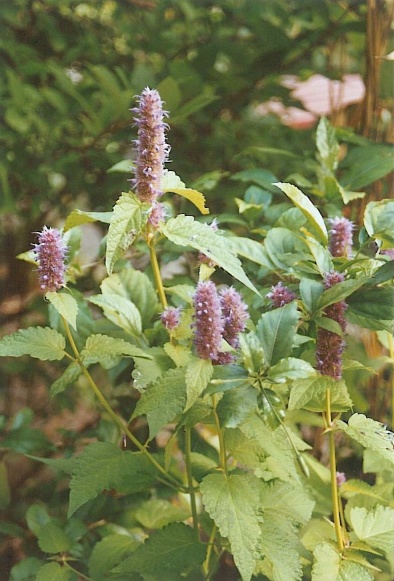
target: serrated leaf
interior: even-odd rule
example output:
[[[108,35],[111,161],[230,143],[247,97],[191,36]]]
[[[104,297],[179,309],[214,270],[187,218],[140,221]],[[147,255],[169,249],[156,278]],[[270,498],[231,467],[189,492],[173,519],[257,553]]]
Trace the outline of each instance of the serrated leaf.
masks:
[[[209,209],[205,206],[206,200],[204,195],[198,191],[190,188],[183,188],[177,187],[179,188],[170,188],[170,191],[181,196],[186,199],[193,203],[196,208],[201,212],[201,214],[205,215],[209,214]]]
[[[183,411],[186,401],[186,390],[185,373],[184,369],[179,368],[177,369],[170,369],[166,372],[154,382],[150,384],[142,394],[138,402],[132,417],[133,418],[146,414],[149,427],[149,440],[153,439],[158,432],[164,425],[173,420],[177,415]]]
[[[134,381],[133,385],[138,391],[143,392],[148,384],[152,383],[166,371],[174,367],[173,361],[165,352],[163,348],[159,347],[153,347],[144,351],[153,359],[148,360],[140,358],[136,358],[134,362],[135,368],[132,373]]]
[[[261,553],[269,563],[273,575],[269,577],[274,581],[299,581],[302,577],[302,569],[299,552],[298,539],[295,526],[290,522],[286,521],[283,517],[278,517],[273,514],[269,513],[264,516],[264,520],[261,526],[262,535],[259,549]]]
[[[367,417],[363,414],[353,414],[349,419],[348,424],[340,420],[335,421],[336,426],[342,430],[352,438],[366,448],[374,451],[375,453],[384,458],[394,465],[394,434],[385,428],[383,424]]]
[[[10,581],[36,581],[36,576],[39,570],[42,569],[42,559],[38,559],[34,557],[29,557],[24,559],[12,567],[10,575]],[[50,580],[45,578],[40,581],[48,581]]]
[[[120,573],[139,572],[145,579],[166,579],[169,574],[174,581],[179,580],[189,571],[200,566],[205,557],[205,548],[203,544],[197,542],[193,529],[183,523],[173,523],[151,534],[142,546],[138,547],[131,556],[127,558],[117,567],[112,571],[116,574]]]
[[[134,452],[122,451],[117,445],[107,442],[97,442],[87,446],[76,460],[70,485],[70,501],[68,514],[69,518],[77,509],[88,501],[95,498],[104,490],[109,490],[113,488],[120,492],[131,493],[144,490],[151,485],[155,478],[156,472],[154,467],[141,452]]]
[[[345,299],[365,284],[368,279],[365,277],[361,277],[354,280],[352,279],[341,282],[338,283],[323,292],[318,301],[317,306],[319,309],[323,309],[330,305]]]
[[[107,239],[106,266],[108,273],[111,274],[114,266],[118,259],[122,257],[127,248],[130,246],[141,231],[148,218],[148,211],[150,207],[148,204],[142,204],[134,194],[130,193],[122,193],[120,197],[115,204],[108,232]]]
[[[82,370],[79,364],[73,361],[66,369],[62,375],[56,380],[52,384],[50,388],[50,393],[51,397],[55,397],[57,395],[61,393],[70,385],[76,382],[82,373]]]
[[[254,475],[246,473],[227,476],[221,473],[207,475],[200,485],[203,501],[207,511],[216,524],[221,534],[229,540],[235,563],[244,581],[250,581],[256,562],[261,533],[260,526],[262,519],[259,513],[259,481]]]
[[[48,327],[28,327],[30,328],[20,330],[13,334],[3,337],[0,341],[0,356],[6,356],[19,357],[23,355],[29,355],[40,360],[59,361],[65,357],[65,339],[63,335]]]
[[[269,368],[267,375],[268,379],[276,383],[283,383],[288,380],[301,379],[307,378],[316,374],[316,372],[310,363],[303,360],[291,357],[281,359],[276,365]]]
[[[311,280],[304,277],[300,282],[299,289],[302,300],[310,313],[312,313],[316,310],[318,301],[320,297],[324,290],[323,284],[317,281]]]
[[[292,184],[276,182],[274,185],[283,191],[301,211],[316,231],[319,239],[323,244],[327,245],[328,235],[327,230],[323,219],[320,213],[307,196]]]
[[[298,321],[299,315],[295,301],[284,306],[265,313],[261,316],[257,324],[256,332],[263,348],[266,362],[272,365],[276,364],[279,360],[289,355],[292,349]]]
[[[173,522],[183,521],[190,517],[190,510],[185,510],[184,508],[174,505],[170,502],[163,499],[150,499],[142,504],[135,512],[134,515],[138,522],[148,529],[158,529]]]
[[[98,334],[90,336],[87,340],[85,346],[80,355],[85,365],[88,366],[98,362],[105,368],[109,368],[112,364],[116,363],[120,355],[136,358],[152,359],[152,357],[144,351],[127,342],[122,339],[117,339],[109,336]]]
[[[171,218],[167,223],[161,225],[161,230],[164,235],[174,243],[183,247],[191,247],[202,252],[207,256],[215,263],[246,286],[258,294],[257,290],[246,275],[238,258],[229,248],[225,238],[217,233],[207,224],[196,222],[192,216],[186,216],[182,214],[175,218]]]
[[[166,353],[174,362],[177,367],[183,367],[187,365],[191,360],[192,356],[190,349],[185,346],[181,345],[175,345],[169,342],[168,342],[163,345],[163,348]]]
[[[327,376],[319,376],[294,381],[290,393],[289,406],[289,410],[300,409],[305,409],[311,411],[324,411],[326,408],[327,390],[330,390],[331,404],[332,411],[346,411],[353,405],[349,395],[345,382],[342,380],[337,381]]]
[[[344,160],[342,165],[346,165],[346,170],[342,173],[341,180],[342,184],[348,189],[358,190],[383,177],[394,169],[394,157],[391,145],[375,144],[368,144],[370,145],[353,148]]]
[[[227,239],[227,243],[233,252],[240,256],[267,268],[272,269],[272,264],[263,245],[259,242],[252,239],[238,236],[232,236]]]
[[[368,235],[372,238],[386,240],[391,246],[394,241],[393,225],[394,221],[394,200],[385,199],[379,201],[369,202],[366,207],[364,215],[364,225]]]
[[[326,248],[306,233],[304,228],[300,228],[304,235],[303,239],[310,251],[321,275],[322,276],[329,271],[333,270],[333,265],[332,258],[327,248]]]
[[[52,520],[48,513],[46,507],[39,504],[33,504],[29,506],[26,512],[25,518],[29,529],[31,531],[37,536],[41,528]]]
[[[41,567],[37,572],[35,579],[35,581],[69,581],[72,574],[71,570],[64,566],[63,567],[58,563],[52,562],[42,565]]]
[[[32,459],[43,463],[49,466],[71,475],[73,470],[75,466],[75,458],[47,458],[30,455],[26,453],[26,456]],[[31,506],[37,506],[36,504]]]
[[[264,484],[262,488],[261,505],[264,511],[264,515],[271,514],[274,518],[277,514],[296,523],[305,525],[310,520],[315,503],[305,492],[302,488],[293,485],[289,483],[275,481],[272,483]]]
[[[370,319],[374,319],[378,321],[383,320],[392,321],[394,318],[394,289],[390,288],[381,288],[366,289],[362,289],[350,297],[349,296],[348,304],[352,314]]]
[[[134,304],[128,299],[118,295],[104,294],[106,295],[95,295],[89,297],[89,301],[103,309],[105,317],[128,333],[133,336],[139,336],[142,331],[142,324],[140,312]]]
[[[77,302],[71,295],[64,292],[60,293],[54,292],[47,292],[45,296],[46,298],[53,306],[62,317],[76,330],[76,320],[78,312],[78,306]]]
[[[355,507],[350,510],[350,521],[354,531],[358,538],[384,553],[391,562],[394,558],[394,509],[389,507],[379,505],[371,510],[361,507]]]
[[[164,169],[160,184],[160,187],[163,192],[164,193],[168,192],[173,191],[173,188],[185,188],[185,184],[180,178],[174,171]]]
[[[217,411],[221,425],[228,428],[234,428],[240,425],[251,412],[257,409],[257,391],[249,384],[240,384],[236,388],[224,391],[223,395],[218,404]]]
[[[360,564],[342,558],[342,556],[333,546],[328,543],[321,543],[315,547],[313,552],[314,558],[314,562],[312,570],[312,581],[373,581],[373,576],[367,568]]]
[[[87,212],[76,209],[71,212],[67,218],[62,231],[66,232],[71,229],[77,226],[97,221],[109,224],[111,220],[112,212]]]
[[[187,364],[185,376],[187,393],[185,411],[187,411],[195,402],[207,386],[213,374],[214,369],[211,360],[205,360],[203,359],[195,358]]]
[[[105,537],[100,541],[96,543],[90,556],[88,564],[89,570],[89,576],[96,581],[108,581],[108,572],[121,563],[139,544],[133,536],[122,534],[112,534]]]
[[[42,526],[39,530],[37,535],[38,539],[38,544],[42,551],[49,553],[59,553],[68,551],[72,545],[72,541],[68,535],[57,525],[51,521]]]

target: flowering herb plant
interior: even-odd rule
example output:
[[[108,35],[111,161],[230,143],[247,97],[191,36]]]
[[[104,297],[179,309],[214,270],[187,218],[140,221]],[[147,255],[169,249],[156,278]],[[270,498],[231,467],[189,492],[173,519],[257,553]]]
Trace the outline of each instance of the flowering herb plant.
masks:
[[[338,150],[334,129],[323,118],[316,132],[320,166],[317,186],[308,188],[314,193],[329,191],[320,209],[295,185],[269,179],[267,170],[246,170],[233,179],[252,182],[239,209],[245,236],[223,227],[224,222],[209,219],[204,194],[185,185],[175,173],[164,168],[169,156],[164,112],[159,92],[145,88],[134,111],[138,133],[132,190],[121,194],[111,213],[73,211],[61,231],[44,226],[31,255],[38,266],[40,286],[50,304],[50,326],[25,328],[0,340],[0,356],[29,355],[44,361],[62,361],[63,370],[51,387],[52,397],[92,391],[103,416],[95,437],[72,457],[34,457],[70,478],[67,518],[59,507],[51,513],[38,503],[28,509],[26,519],[46,560],[30,557],[26,559],[37,580],[190,581],[237,578],[279,581],[390,579],[394,571],[393,434],[381,423],[354,411],[359,372],[372,373],[363,363],[355,361],[350,348],[360,328],[375,332],[390,355],[385,364],[393,366],[393,261],[384,251],[394,246],[393,200],[368,203],[356,245],[356,226],[342,215],[343,205],[364,195],[346,190],[335,178]],[[76,290],[78,253],[68,241],[81,225],[96,221],[108,224],[105,246],[106,275],[101,279],[100,293],[84,295]],[[376,476],[369,483],[338,470],[338,449],[354,442],[365,471]],[[186,252],[193,257],[193,268],[171,279],[163,276],[165,262],[179,263]],[[305,426],[311,426],[326,443],[327,459],[316,460]],[[189,202],[203,215],[199,218],[176,212],[171,193]],[[12,446],[12,431],[3,444]],[[135,268],[137,256],[145,268]]]

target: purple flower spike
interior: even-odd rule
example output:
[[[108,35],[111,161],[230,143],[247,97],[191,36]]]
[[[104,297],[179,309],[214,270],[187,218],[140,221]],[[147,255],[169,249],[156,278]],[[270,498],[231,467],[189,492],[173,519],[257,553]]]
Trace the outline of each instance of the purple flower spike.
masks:
[[[337,217],[329,220],[330,225],[329,236],[329,250],[333,257],[344,257],[349,258],[352,247],[352,235],[354,226],[353,223],[344,217]]]
[[[342,354],[344,350],[345,344],[341,336],[325,329],[319,327],[317,335],[316,360],[318,370],[321,374],[329,376],[337,380],[341,379],[342,375]],[[326,317],[332,319],[338,323],[343,332],[345,332],[346,326],[345,316],[344,315],[347,305],[345,301],[340,301],[327,307],[324,312]],[[344,280],[344,275],[334,271],[325,275],[324,283],[326,290]]]
[[[220,299],[224,324],[223,337],[233,348],[237,348],[239,344],[239,340],[238,337],[239,333],[244,331],[246,323],[249,317],[246,304],[242,300],[242,296],[232,287],[222,290],[220,293]]]
[[[220,300],[215,285],[211,280],[198,283],[194,297],[195,319],[194,327],[195,331],[194,343],[197,355],[201,358],[215,360],[218,354],[221,345],[223,328],[223,323],[221,315],[221,309]]]
[[[296,299],[296,295],[280,282],[271,288],[271,292],[266,295],[267,298],[271,300],[273,308],[277,308],[282,307]]]
[[[162,102],[159,93],[153,89],[145,88],[139,98],[139,107],[131,110],[136,113],[135,122],[138,127],[138,138],[136,142],[137,150],[137,157],[134,184],[137,195],[142,202],[154,203],[159,196],[163,193],[160,186],[163,173],[163,167],[168,158],[169,148],[165,140],[165,131],[168,126],[163,120],[167,113],[162,108]]]
[[[179,325],[181,313],[181,307],[167,307],[161,314],[161,321],[168,331],[172,331]]]
[[[165,217],[165,208],[163,204],[159,203],[154,203],[150,212],[148,220],[151,225],[156,228],[158,227],[159,223],[164,221]]]
[[[38,234],[38,244],[34,245],[34,254],[39,266],[38,266],[40,286],[43,291],[56,291],[65,285],[64,276],[66,267],[64,263],[67,252],[67,247],[62,238],[60,231],[56,229],[48,228],[45,225],[42,232]]]

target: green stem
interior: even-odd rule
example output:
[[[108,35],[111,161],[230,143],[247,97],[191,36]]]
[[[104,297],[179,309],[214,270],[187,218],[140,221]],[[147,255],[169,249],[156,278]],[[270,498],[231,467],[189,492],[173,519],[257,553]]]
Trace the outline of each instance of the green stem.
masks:
[[[336,456],[334,432],[332,429],[331,406],[331,394],[330,389],[326,389],[326,419],[328,431],[329,445],[330,466],[331,482],[332,504],[333,513],[335,530],[338,548],[341,553],[344,551],[344,544],[341,524],[339,502],[340,504],[336,473]]]
[[[226,476],[228,475],[227,466],[227,462],[226,453],[223,430],[220,425],[220,421],[216,409],[217,404],[215,395],[212,395],[213,410],[217,432],[219,440],[219,449],[220,465],[223,471]]]
[[[68,561],[66,559],[62,559],[62,562],[64,566],[74,573],[77,574],[78,578],[79,578],[83,579],[87,581],[92,581],[90,577],[82,573],[70,565]]]
[[[193,485],[193,479],[191,467],[191,428],[185,428],[185,455],[186,471],[190,500],[194,530],[197,542],[199,542],[199,526],[197,510],[196,501],[196,494]]]
[[[217,529],[217,527],[215,523],[213,523],[213,525],[212,529],[207,548],[206,558],[203,564],[203,572],[205,576],[205,580],[208,581],[211,575],[209,574],[210,568],[210,561],[214,545],[214,541]]]
[[[160,301],[162,305],[163,309],[167,307],[167,301],[162,280],[156,252],[155,244],[154,240],[152,235],[152,237],[148,243],[149,248],[150,252],[150,258],[155,282]]]
[[[394,359],[394,341],[392,333],[388,333],[388,337],[389,355],[392,362],[393,369],[391,375],[391,386],[392,390],[391,397],[391,426],[393,430],[394,428],[394,367],[393,363]]]
[[[64,317],[62,317],[68,339],[75,356],[75,358],[88,382],[90,387],[110,417],[119,428],[121,432],[124,432],[130,440],[145,456],[165,478],[168,485],[177,490],[183,489],[187,492],[181,484],[167,474],[165,470],[154,458],[132,433],[127,426],[118,416],[113,410],[96,384],[82,360],[70,330],[68,323]]]

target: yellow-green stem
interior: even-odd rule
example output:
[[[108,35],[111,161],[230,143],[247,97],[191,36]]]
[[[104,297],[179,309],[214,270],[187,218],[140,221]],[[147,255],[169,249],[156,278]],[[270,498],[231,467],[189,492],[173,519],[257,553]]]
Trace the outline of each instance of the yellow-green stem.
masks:
[[[189,492],[193,523],[196,540],[199,541],[199,527],[197,510],[196,501],[196,495],[193,484],[193,479],[191,467],[191,428],[185,428],[185,456],[186,470],[187,480]]]
[[[391,384],[392,393],[391,394],[391,426],[393,430],[394,428],[394,341],[392,333],[388,333],[388,337],[389,355],[392,363]]]
[[[86,581],[92,581],[90,577],[82,573],[70,565],[67,559],[62,559],[62,562],[64,566],[77,575],[79,579],[83,579]]]
[[[326,419],[328,430],[330,464],[331,484],[332,506],[335,530],[338,548],[340,552],[343,552],[344,546],[341,523],[340,517],[339,498],[337,481],[336,470],[336,459],[335,440],[334,433],[332,429],[331,406],[331,393],[329,389],[326,390]]]
[[[167,301],[161,276],[160,269],[158,262],[157,256],[154,239],[153,238],[149,242],[150,258],[155,282],[160,302],[161,302],[163,309],[167,307]]]
[[[217,404],[215,395],[212,395],[213,410],[217,432],[219,440],[219,449],[220,465],[226,477],[228,473],[227,468],[227,462],[225,445],[224,438],[223,430],[220,425],[220,421],[216,409]]]
[[[90,387],[110,417],[119,428],[121,432],[124,432],[133,444],[141,451],[160,473],[164,475],[167,484],[177,490],[183,489],[182,485],[168,475],[164,469],[154,458],[149,452],[138,440],[132,433],[127,426],[118,416],[113,410],[96,384],[82,360],[72,335],[67,321],[62,317],[68,339],[75,356],[75,358],[88,382]]]
[[[210,562],[212,552],[214,545],[214,541],[217,529],[217,527],[215,523],[213,523],[213,525],[207,548],[206,558],[203,564],[203,572],[205,576],[206,581],[209,581]]]

